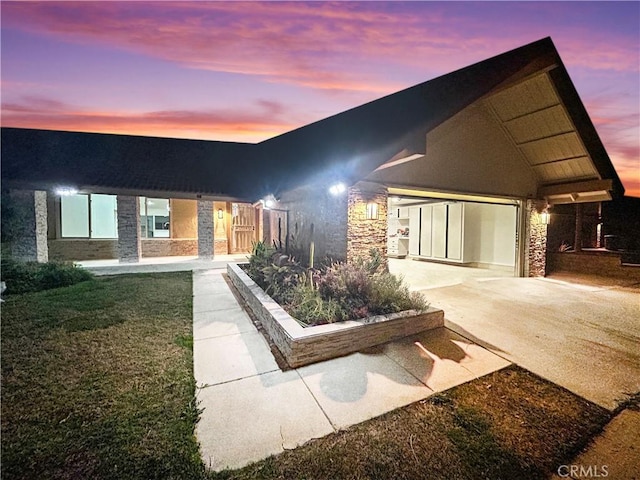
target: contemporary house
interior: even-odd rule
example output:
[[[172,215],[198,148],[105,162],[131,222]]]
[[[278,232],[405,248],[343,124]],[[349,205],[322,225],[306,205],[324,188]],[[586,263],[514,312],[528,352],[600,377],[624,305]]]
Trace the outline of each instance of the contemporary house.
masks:
[[[119,258],[121,262],[136,262],[143,256],[198,255],[207,259],[217,254],[247,251],[253,240],[262,238],[303,253],[313,241],[316,260],[326,256],[349,261],[375,248],[390,256],[506,270],[517,276],[544,276],[549,208],[555,205],[603,202],[624,195],[623,186],[551,40],[547,38],[262,142],[253,144],[2,128],[2,187],[23,212],[24,223],[14,244],[14,255],[36,260],[61,259]]]

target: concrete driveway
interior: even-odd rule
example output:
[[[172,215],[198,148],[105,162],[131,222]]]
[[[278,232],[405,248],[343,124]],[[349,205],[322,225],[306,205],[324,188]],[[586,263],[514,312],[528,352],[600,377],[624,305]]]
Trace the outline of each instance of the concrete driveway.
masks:
[[[432,305],[444,310],[448,327],[499,355],[589,400],[609,409],[614,409],[626,393],[640,391],[640,289],[592,286],[550,279],[510,278],[469,278],[455,285],[422,290]]]

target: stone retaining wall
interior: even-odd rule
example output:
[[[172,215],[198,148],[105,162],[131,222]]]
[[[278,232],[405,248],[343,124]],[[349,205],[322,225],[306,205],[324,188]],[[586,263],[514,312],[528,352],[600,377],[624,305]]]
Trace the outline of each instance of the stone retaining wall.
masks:
[[[640,266],[634,265],[623,265],[621,262],[621,254],[617,252],[595,251],[584,251],[578,252],[548,253],[548,273],[569,272],[604,276],[618,278],[626,278],[640,281]]]
[[[376,345],[398,339],[427,330],[444,326],[444,311],[430,308],[424,314],[413,311],[371,317],[355,321],[348,321],[310,327],[303,327],[258,286],[237,264],[228,264],[227,271],[230,279],[261,323],[289,364],[293,368],[349,354]]]

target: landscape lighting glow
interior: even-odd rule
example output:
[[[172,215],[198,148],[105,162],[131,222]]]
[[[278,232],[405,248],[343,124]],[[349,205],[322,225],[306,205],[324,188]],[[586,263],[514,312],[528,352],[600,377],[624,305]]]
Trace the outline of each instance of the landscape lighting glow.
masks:
[[[346,186],[344,183],[340,182],[333,185],[329,188],[329,192],[333,195],[338,195],[345,192],[346,190]]]

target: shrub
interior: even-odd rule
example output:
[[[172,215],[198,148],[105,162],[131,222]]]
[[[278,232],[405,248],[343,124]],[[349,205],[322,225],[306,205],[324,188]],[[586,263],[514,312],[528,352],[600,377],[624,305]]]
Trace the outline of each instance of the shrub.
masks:
[[[339,303],[333,299],[323,299],[320,295],[317,289],[313,288],[306,283],[301,283],[293,291],[291,302],[283,307],[288,311],[288,313],[302,323],[309,325],[314,325],[330,323],[346,319],[347,315]]]
[[[72,285],[84,281],[92,279],[93,275],[89,272],[71,263],[57,262],[42,263],[32,262],[19,262],[9,258],[2,260],[1,271],[1,275],[2,281],[6,282],[7,289],[7,293],[12,294],[17,294],[38,291]]]
[[[427,309],[428,305],[425,298],[417,292],[410,292],[408,286],[403,283],[403,278],[386,272],[372,277],[372,288],[368,306],[372,314],[384,314],[413,309],[419,311],[423,311]]]
[[[277,263],[272,263],[261,270],[266,287],[265,291],[280,303],[286,303],[290,302],[293,296],[293,291],[298,285],[306,283],[305,269],[292,257],[281,256],[277,259]]]
[[[361,318],[373,315],[393,313],[408,310],[424,311],[428,307],[425,299],[418,293],[411,293],[403,280],[386,271],[382,257],[377,250],[371,250],[369,259],[358,259],[353,263],[334,263],[320,270],[305,269],[293,257],[280,254],[259,241],[254,246],[254,252],[250,259],[247,273],[291,315],[303,324],[314,325]]]
[[[275,251],[275,250],[262,241],[253,242],[251,254],[249,258],[249,263],[247,269],[247,274],[262,287],[265,288],[265,282],[264,275],[262,271],[265,267],[271,265]]]
[[[349,312],[358,311],[357,315],[366,316],[367,300],[371,295],[371,288],[372,284],[368,272],[363,268],[355,264],[337,263],[326,269],[317,282],[317,288],[322,298],[327,299],[334,299],[340,304]]]

